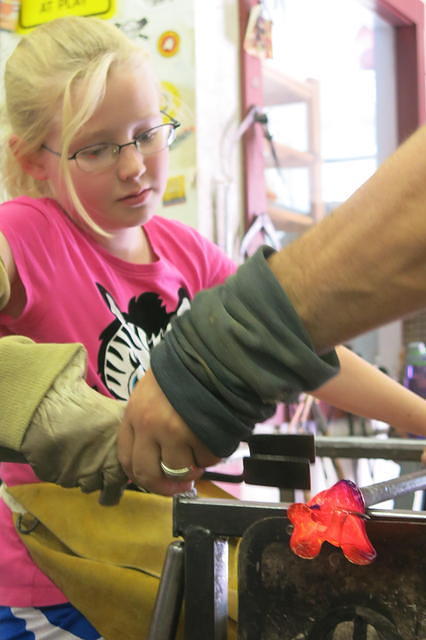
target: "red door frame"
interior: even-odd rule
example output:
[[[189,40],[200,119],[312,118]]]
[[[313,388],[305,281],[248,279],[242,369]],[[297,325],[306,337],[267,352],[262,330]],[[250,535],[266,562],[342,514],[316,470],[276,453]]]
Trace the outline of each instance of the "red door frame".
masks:
[[[425,4],[420,0],[357,0],[365,6],[374,11],[392,25],[395,29],[397,105],[398,123],[398,138],[400,143],[426,120],[425,77],[426,52],[425,45]]]
[[[426,120],[425,77],[426,52],[425,43],[425,6],[421,0],[357,0],[375,12],[395,27],[397,108],[398,141],[401,142]],[[266,194],[264,178],[263,145],[263,135],[259,126],[253,126],[248,129],[243,138],[243,152],[245,207],[247,224],[252,220],[253,216],[266,211]],[[258,4],[258,0],[239,0],[241,59],[241,76],[242,116],[244,117],[251,106],[263,106],[263,92],[261,63],[259,59],[245,52],[242,45],[251,7]]]

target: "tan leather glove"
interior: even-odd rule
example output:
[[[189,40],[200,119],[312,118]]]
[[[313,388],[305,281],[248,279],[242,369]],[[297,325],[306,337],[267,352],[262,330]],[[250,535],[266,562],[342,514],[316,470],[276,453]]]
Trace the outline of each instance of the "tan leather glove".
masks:
[[[55,483],[65,487],[80,487],[83,492],[90,492],[101,489],[100,504],[111,505],[118,503],[128,480],[121,467],[116,454],[116,441],[118,427],[123,415],[125,403],[108,398],[96,392],[87,385],[82,376],[85,369],[85,353],[81,350],[57,378],[35,412],[22,440],[20,450],[41,480]]]
[[[4,347],[2,351],[3,363],[2,376],[9,392],[1,401],[8,403],[3,413],[4,423],[0,418],[0,460],[23,461],[20,457],[21,452],[41,480],[56,483],[65,487],[79,486],[85,493],[101,489],[100,504],[112,505],[117,503],[128,480],[118,461],[116,453],[116,441],[117,431],[123,415],[125,404],[106,397],[92,390],[84,380],[86,368],[86,351],[76,345],[36,345],[26,338],[8,337],[1,340]],[[3,264],[0,259],[0,309],[6,305],[10,296],[10,283]],[[12,394],[10,383],[20,389],[20,393]],[[54,376],[50,389],[50,367]],[[32,381],[35,374],[39,386]]]

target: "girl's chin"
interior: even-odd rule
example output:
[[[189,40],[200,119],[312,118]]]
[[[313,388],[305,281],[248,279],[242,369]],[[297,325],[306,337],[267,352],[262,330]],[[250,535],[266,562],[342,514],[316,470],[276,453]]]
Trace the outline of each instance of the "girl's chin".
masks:
[[[140,211],[138,212],[134,211],[134,215],[128,216],[126,220],[122,219],[115,221],[112,223],[98,223],[104,230],[110,233],[115,233],[119,231],[125,230],[139,227],[147,223],[153,216],[155,212],[149,211]]]

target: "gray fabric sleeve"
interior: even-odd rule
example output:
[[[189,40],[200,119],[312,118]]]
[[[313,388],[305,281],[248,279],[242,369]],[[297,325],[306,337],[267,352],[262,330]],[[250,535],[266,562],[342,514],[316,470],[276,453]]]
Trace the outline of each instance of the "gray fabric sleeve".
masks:
[[[268,247],[262,247],[222,285],[199,293],[194,298],[190,311],[173,320],[172,329],[152,352],[151,365],[156,378],[171,403],[195,434],[218,456],[229,456],[240,442],[250,436],[253,426],[274,414],[276,401],[285,401],[296,392],[314,390],[338,373],[339,365],[335,350],[321,356],[315,353],[309,337],[285,293],[268,266],[267,258],[274,251]]]

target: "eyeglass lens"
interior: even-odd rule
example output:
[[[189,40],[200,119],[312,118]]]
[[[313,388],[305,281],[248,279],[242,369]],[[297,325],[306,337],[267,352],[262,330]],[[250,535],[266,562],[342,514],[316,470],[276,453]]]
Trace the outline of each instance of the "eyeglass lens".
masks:
[[[78,152],[75,157],[76,162],[80,169],[87,172],[94,172],[103,170],[113,165],[117,160],[120,152],[123,147],[133,144],[142,155],[152,155],[162,150],[171,145],[175,137],[175,126],[171,123],[165,123],[141,133],[130,143],[121,146],[116,144],[108,143],[104,143],[90,146]]]

